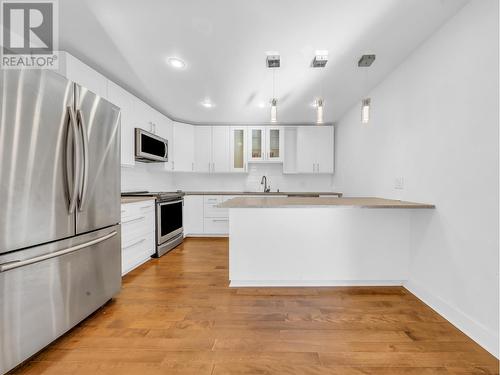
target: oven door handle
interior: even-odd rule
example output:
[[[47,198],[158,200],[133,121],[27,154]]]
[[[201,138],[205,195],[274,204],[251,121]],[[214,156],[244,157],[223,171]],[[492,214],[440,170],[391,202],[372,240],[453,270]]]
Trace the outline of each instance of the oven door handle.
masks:
[[[158,204],[159,206],[170,205],[180,203],[184,202],[183,201],[183,199],[178,200],[169,202],[159,202]]]

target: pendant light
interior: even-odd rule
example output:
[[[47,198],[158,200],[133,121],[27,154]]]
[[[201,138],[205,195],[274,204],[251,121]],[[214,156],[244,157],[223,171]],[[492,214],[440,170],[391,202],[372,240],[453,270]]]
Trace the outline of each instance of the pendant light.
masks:
[[[366,98],[362,100],[361,111],[361,120],[362,124],[368,124],[370,119],[370,110],[371,100],[370,98]]]
[[[278,99],[274,98],[271,101],[270,123],[276,123],[277,121],[277,100]]]
[[[320,98],[316,100],[316,124],[324,124],[323,109],[323,99]]]
[[[275,96],[275,71],[273,68],[273,96],[271,100],[270,123],[277,123],[277,99]]]
[[[368,124],[370,120],[371,98],[366,97],[361,100],[361,124]],[[376,56],[377,55],[371,54],[367,55],[363,55],[358,62],[358,67],[366,69],[370,67],[375,60]],[[363,77],[363,81],[364,91],[368,90],[367,89],[367,71],[365,71]]]
[[[320,85],[320,96],[315,100],[316,114],[316,124],[320,125],[324,124],[324,100],[323,102],[324,94],[324,86],[323,88],[324,80],[320,79],[321,84]],[[313,68],[319,69],[321,72],[325,67],[328,61],[328,50],[317,50],[310,66]]]

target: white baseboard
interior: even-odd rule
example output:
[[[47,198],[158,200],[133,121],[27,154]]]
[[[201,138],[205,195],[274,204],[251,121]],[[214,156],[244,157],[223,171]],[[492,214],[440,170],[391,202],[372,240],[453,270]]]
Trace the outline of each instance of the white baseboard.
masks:
[[[322,287],[345,286],[403,286],[406,281],[400,280],[285,280],[268,280],[264,281],[244,280],[230,280],[230,287]]]
[[[469,337],[497,358],[500,358],[499,349],[499,338],[498,334],[492,333],[485,327],[466,314],[430,292],[425,288],[412,281],[407,281],[404,285],[405,288],[430,307]]]
[[[184,238],[227,238],[230,236],[227,234],[186,234],[185,233]]]

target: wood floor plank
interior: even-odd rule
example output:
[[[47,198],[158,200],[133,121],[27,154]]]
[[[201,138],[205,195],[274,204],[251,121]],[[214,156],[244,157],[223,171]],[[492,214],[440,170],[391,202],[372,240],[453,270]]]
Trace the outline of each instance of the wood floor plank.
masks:
[[[144,264],[124,277],[122,290],[116,298],[15,371],[14,374],[75,375],[89,374],[96,375],[161,375],[245,375],[249,374],[350,375],[425,375],[429,374],[446,375],[499,374],[497,360],[406,290],[399,287],[271,288],[228,288],[228,239],[200,239],[187,240],[168,255]]]

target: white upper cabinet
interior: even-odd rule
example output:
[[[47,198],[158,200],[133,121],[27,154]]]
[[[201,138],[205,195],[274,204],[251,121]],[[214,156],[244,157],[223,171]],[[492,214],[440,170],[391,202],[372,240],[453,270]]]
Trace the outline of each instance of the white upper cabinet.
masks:
[[[295,158],[296,169],[285,167],[286,172],[303,173],[318,173],[331,174],[334,170],[334,128],[331,126],[302,126],[297,128],[296,133],[296,153]],[[294,157],[287,154],[287,162]]]
[[[168,154],[168,161],[164,163],[164,169],[168,171],[172,171],[173,149],[173,143],[174,145],[173,136],[173,122],[167,117],[160,113],[155,111],[155,117],[153,121],[153,129],[157,135],[167,140]]]
[[[248,161],[253,162],[260,162],[264,161],[271,162],[282,162],[284,153],[284,134],[283,127],[276,126],[268,126],[264,127],[248,127]]]
[[[103,98],[108,99],[108,82],[107,78],[70,54],[66,52],[61,52],[60,57],[58,73],[70,80],[88,89]]]
[[[195,126],[194,135],[194,150],[195,156],[194,171],[204,173],[226,173],[230,171],[230,129],[226,126]]]
[[[265,160],[265,128],[261,127],[248,127],[248,160],[251,161],[261,161]]]
[[[334,171],[334,126],[329,126],[327,127],[321,127],[317,129],[316,151],[317,159],[317,167],[316,172],[321,173],[332,174]]]
[[[230,128],[226,126],[212,126],[212,173],[226,173],[230,171]]]
[[[121,165],[126,166],[135,166],[135,143],[134,120],[133,118],[134,114],[134,101],[138,99],[119,86],[108,80],[108,100],[119,107],[121,112]]]
[[[279,162],[283,162],[284,146],[284,134],[283,127],[266,127],[266,148],[267,154],[266,156],[268,161]]]
[[[235,172],[246,172],[247,168],[247,127],[231,127],[230,132],[230,171]]]
[[[196,126],[194,129],[194,171],[202,173],[210,173],[212,170],[212,126]]]
[[[190,172],[194,171],[195,158],[194,153],[194,126],[187,124],[177,122],[173,122],[173,136],[174,142],[173,149],[172,170],[176,172]]]

